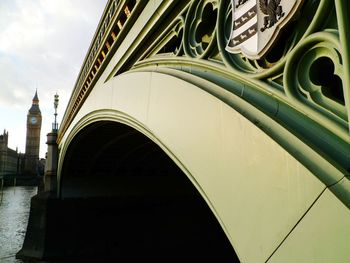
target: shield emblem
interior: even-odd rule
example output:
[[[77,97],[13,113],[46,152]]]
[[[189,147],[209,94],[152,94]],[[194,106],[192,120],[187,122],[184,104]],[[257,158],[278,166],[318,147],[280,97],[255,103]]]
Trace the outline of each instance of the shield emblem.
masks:
[[[247,57],[251,59],[258,59],[264,56],[276,40],[280,31],[291,19],[295,15],[302,4],[303,0],[232,0],[232,28],[230,38],[225,49],[231,53],[242,53]]]

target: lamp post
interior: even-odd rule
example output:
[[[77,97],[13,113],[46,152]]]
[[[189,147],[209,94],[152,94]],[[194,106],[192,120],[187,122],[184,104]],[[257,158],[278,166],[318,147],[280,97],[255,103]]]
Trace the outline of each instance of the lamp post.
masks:
[[[54,106],[55,112],[54,114],[55,118],[53,126],[53,131],[57,131],[58,130],[57,115],[57,109],[59,101],[59,95],[56,93],[54,96]]]

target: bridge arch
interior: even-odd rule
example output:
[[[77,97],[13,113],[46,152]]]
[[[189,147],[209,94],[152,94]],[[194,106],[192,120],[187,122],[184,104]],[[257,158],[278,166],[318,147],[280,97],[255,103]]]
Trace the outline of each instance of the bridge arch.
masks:
[[[350,202],[349,77],[348,2],[344,0],[326,1],[294,1],[295,16],[287,15],[287,0],[280,4],[290,22],[285,28],[282,20],[272,30],[282,29],[280,37],[272,40],[266,54],[257,57],[229,51],[226,47],[234,33],[239,11],[233,5],[235,1],[223,0],[169,1],[109,0],[78,77],[58,133],[59,154],[58,177],[59,187],[58,198],[52,200],[48,192],[37,198],[36,208],[43,213],[30,213],[45,218],[52,225],[39,232],[46,241],[48,232],[53,238],[45,243],[45,250],[51,251],[49,244],[55,243],[52,250],[69,252],[76,244],[57,230],[50,232],[60,221],[65,234],[77,233],[68,220],[75,219],[76,225],[85,224],[87,229],[78,240],[88,240],[88,227],[98,219],[99,212],[122,211],[129,205],[140,208],[142,202],[153,201],[154,206],[161,207],[171,197],[176,184],[186,185],[175,196],[195,197],[207,208],[205,217],[214,215],[224,233],[242,262],[298,262],[341,261],[349,257],[348,241],[350,236],[349,214]],[[136,193],[145,196],[154,196],[141,202],[131,202],[127,198]],[[123,220],[125,226],[138,225],[135,216]],[[257,33],[258,43],[271,33],[252,30]],[[137,228],[133,236],[140,234],[152,237],[153,233]],[[169,175],[160,180],[155,174],[169,170]],[[128,245],[118,251],[131,251],[133,240],[129,239]],[[102,251],[104,247],[116,247],[112,239],[106,246],[95,244]],[[94,229],[96,238],[91,241],[104,239]],[[146,179],[152,187],[140,187]],[[109,224],[116,215],[104,217]],[[50,184],[48,189],[56,193],[55,184]],[[58,239],[70,242],[62,247]],[[126,239],[131,235],[119,229]],[[243,21],[248,19],[241,8]],[[81,215],[75,218],[64,216],[74,214]],[[101,219],[97,225],[107,225]],[[46,208],[55,211],[47,214]],[[247,37],[243,31],[241,39]],[[81,246],[74,251],[81,252]],[[258,14],[262,8],[257,6]]]
[[[269,136],[278,128],[269,124],[269,119],[255,108],[246,107],[242,101],[237,103],[241,108],[236,109],[204,88],[209,82],[202,79],[194,83],[188,82],[186,78],[158,72],[136,71],[120,75],[104,83],[98,83],[82,106],[62,139],[59,168],[61,179],[61,195],[65,196],[65,159],[71,160],[69,147],[73,147],[85,130],[97,128],[100,123],[116,122],[133,129],[142,134],[159,147],[180,169],[197,189],[211,209],[234,248],[240,260],[249,261],[268,259],[289,234],[298,222],[327,189],[324,183],[314,174],[301,161],[308,165],[307,146],[301,146],[294,154],[302,153],[305,159],[297,159]],[[330,171],[332,167],[314,153],[313,159],[319,170]],[[298,147],[303,144],[289,132],[293,142],[292,147]],[[132,154],[138,147],[134,147],[124,155]],[[253,116],[257,121],[251,122],[248,116]],[[118,135],[111,140],[122,141]],[[284,138],[288,137],[288,132],[284,129]],[[256,251],[253,256],[252,249]]]
[[[78,234],[90,233],[82,240],[101,239],[105,240],[104,245],[113,250],[120,250],[123,258],[130,260],[129,254],[136,250],[143,256],[139,259],[165,257],[175,254],[193,259],[219,259],[223,262],[238,262],[238,258],[215,216],[194,186],[178,166],[164,151],[159,145],[141,132],[132,127],[120,122],[116,122],[115,115],[122,115],[109,111],[101,111],[92,113],[82,121],[84,127],[70,139],[69,146],[66,150],[61,170],[60,187],[60,198],[64,200],[72,200],[80,213],[74,215],[79,218]],[[97,227],[99,232],[86,231],[86,223],[91,227]],[[99,225],[103,221],[112,223],[104,228]],[[93,217],[93,221],[86,220],[86,213]],[[112,247],[114,243],[123,244],[118,246]],[[79,219],[85,217],[83,225]],[[83,208],[88,204],[88,212]],[[100,233],[108,233],[107,237]],[[127,232],[120,229],[129,229]]]

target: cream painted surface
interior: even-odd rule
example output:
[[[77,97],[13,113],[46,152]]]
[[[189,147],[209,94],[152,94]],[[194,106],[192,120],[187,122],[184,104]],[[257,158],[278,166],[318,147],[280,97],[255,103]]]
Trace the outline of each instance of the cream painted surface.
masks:
[[[79,121],[89,114],[93,116],[94,111],[115,110],[115,116],[108,119],[118,121],[121,115],[128,116],[140,124],[140,130],[147,130],[152,140],[159,142],[162,148],[166,149],[171,158],[175,159],[199,190],[209,204],[225,230],[242,262],[264,262],[272,253],[325,188],[318,179],[268,136],[241,115],[221,101],[199,88],[182,80],[164,74],[147,72],[123,74],[102,85],[101,83],[94,88],[64,136],[60,146],[63,150],[69,134],[75,125],[79,125]]]
[[[305,217],[277,251],[269,262],[279,262],[322,263],[327,263],[331,262],[346,263],[350,261],[350,245],[349,241],[350,235],[350,216],[349,209],[341,202],[327,189],[317,203],[312,208]]]

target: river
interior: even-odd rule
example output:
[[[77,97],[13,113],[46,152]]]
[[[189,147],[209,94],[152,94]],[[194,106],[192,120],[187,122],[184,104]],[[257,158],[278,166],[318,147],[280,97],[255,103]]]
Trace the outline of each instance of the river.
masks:
[[[0,263],[22,263],[22,261],[15,258],[15,254],[19,251],[22,246],[27,226],[30,208],[30,200],[37,192],[37,187],[32,187],[19,186],[15,187],[4,187],[2,192],[0,188]]]

